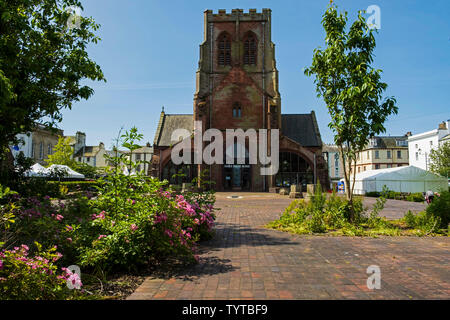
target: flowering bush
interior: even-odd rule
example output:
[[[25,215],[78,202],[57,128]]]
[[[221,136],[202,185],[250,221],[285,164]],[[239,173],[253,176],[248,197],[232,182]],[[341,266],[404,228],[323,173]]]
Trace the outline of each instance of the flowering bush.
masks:
[[[74,275],[66,273],[65,270],[58,271],[56,262],[62,256],[55,247],[47,251],[42,251],[42,247],[36,243],[38,250],[35,256],[29,256],[29,247],[25,245],[21,245],[21,247],[16,247],[12,250],[2,250],[0,253],[0,299],[29,300],[33,300],[40,299],[44,300],[51,299],[66,299],[71,297],[76,293],[67,287],[67,280]]]

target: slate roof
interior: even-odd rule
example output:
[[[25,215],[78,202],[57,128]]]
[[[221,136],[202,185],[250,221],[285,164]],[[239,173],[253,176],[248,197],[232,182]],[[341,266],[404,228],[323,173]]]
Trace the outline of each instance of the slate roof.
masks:
[[[171,139],[171,135],[174,130],[180,128],[190,130],[188,131],[193,132],[193,114],[176,114],[170,115],[163,112],[161,114],[159,123],[156,132],[154,142],[155,146],[163,147],[167,147],[173,145]]]
[[[309,114],[288,114],[282,115],[282,134],[306,147],[322,147],[322,142],[314,111]],[[154,146],[163,147],[167,147],[173,144],[171,140],[171,135],[174,130],[180,128],[186,129],[193,133],[193,114],[179,114],[169,115],[162,112],[155,136],[154,142]]]
[[[377,138],[377,142],[376,146],[370,146],[370,143],[369,146],[365,148],[367,149],[371,149],[372,148],[376,149],[397,148],[408,148],[408,144],[406,142],[406,145],[402,146],[397,144],[397,141],[408,141],[408,136],[377,136],[372,138]]]
[[[281,118],[282,124],[282,134],[293,140],[297,142],[301,145],[307,147],[322,147],[322,142],[314,111],[309,114],[282,114]]]
[[[85,146],[84,148],[80,148],[80,150],[73,156],[76,157],[83,157],[81,156],[88,157],[95,157],[101,148],[98,146]]]

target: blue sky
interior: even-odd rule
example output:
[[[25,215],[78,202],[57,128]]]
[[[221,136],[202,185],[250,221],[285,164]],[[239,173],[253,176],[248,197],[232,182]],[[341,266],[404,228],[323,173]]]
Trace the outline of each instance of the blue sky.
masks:
[[[316,97],[313,79],[303,75],[303,68],[310,65],[314,48],[324,45],[324,34],[320,20],[330,0],[235,1],[195,0],[186,1],[176,0],[163,1],[141,0],[120,1],[116,0],[82,0],[84,7],[83,16],[92,16],[101,27],[98,33],[102,40],[99,44],[89,47],[89,55],[102,67],[108,83],[88,83],[96,92],[89,100],[75,103],[72,109],[64,111],[64,119],[60,126],[68,136],[80,131],[87,133],[87,143],[93,145],[103,141],[108,149],[121,126],[127,129],[135,125],[144,136],[144,141],[152,144],[162,105],[167,113],[192,113],[193,96],[195,87],[195,73],[198,67],[199,45],[203,40],[203,10],[210,10],[241,8],[246,11],[250,8],[255,8],[260,12],[262,8],[272,8],[272,40],[276,46],[276,56],[283,113],[308,113],[315,109],[323,141],[328,143],[333,141],[333,132],[327,127],[330,119],[323,101]],[[389,85],[386,95],[396,97],[400,114],[390,117],[386,125],[388,135],[402,135],[409,131],[415,133],[436,129],[439,122],[450,118],[450,0],[421,1],[405,0],[335,0],[340,9],[349,11],[349,22],[354,21],[358,10],[364,10],[370,5],[378,5],[381,10],[381,29],[376,37],[375,66],[383,70],[382,80]]]

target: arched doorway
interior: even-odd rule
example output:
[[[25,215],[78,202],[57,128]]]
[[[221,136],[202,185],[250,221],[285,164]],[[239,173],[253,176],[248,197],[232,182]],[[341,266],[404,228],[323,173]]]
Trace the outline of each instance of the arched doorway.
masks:
[[[225,151],[224,157],[223,174],[224,179],[223,184],[225,190],[235,190],[239,191],[242,190],[246,191],[251,189],[251,166],[249,162],[249,153],[247,148],[243,145],[239,143],[235,142],[234,145],[228,147]],[[227,164],[226,161],[227,156],[230,157],[234,155],[233,160],[234,158],[233,164]],[[245,163],[240,164],[238,159],[243,159],[240,161]]]
[[[306,191],[306,184],[312,184],[314,179],[313,174],[313,170],[309,163],[304,158],[299,155],[295,153],[289,152],[280,152],[279,157],[279,170],[275,177],[275,183],[277,187],[288,187],[291,185],[302,185],[303,190]]]

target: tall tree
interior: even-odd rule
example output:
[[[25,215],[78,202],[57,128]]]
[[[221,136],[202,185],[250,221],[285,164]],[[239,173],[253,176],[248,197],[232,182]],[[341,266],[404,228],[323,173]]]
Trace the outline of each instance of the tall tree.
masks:
[[[99,27],[92,18],[74,16],[70,8],[83,7],[78,0],[1,0],[0,5],[0,160],[9,143],[16,142],[16,134],[33,130],[35,122],[40,120],[51,128],[62,119],[62,109],[72,107],[73,102],[89,98],[93,93],[93,89],[80,83],[83,79],[105,80],[100,67],[90,59],[86,50],[89,43],[96,43],[100,40],[94,33]]]
[[[439,174],[445,177],[450,178],[450,142],[447,142],[441,145],[437,149],[433,149],[430,154],[430,170],[435,173]]]
[[[372,136],[385,132],[384,123],[389,115],[398,113],[396,101],[393,97],[381,98],[387,87],[386,83],[381,82],[381,70],[372,68],[373,58],[373,52],[376,46],[373,30],[369,28],[363,15],[359,11],[358,16],[347,32],[347,12],[338,13],[336,4],[331,3],[323,16],[322,22],[326,35],[325,41],[327,45],[325,49],[318,48],[314,50],[312,65],[304,70],[307,76],[315,76],[316,91],[319,97],[323,98],[331,118],[329,125],[335,135],[334,139],[343,157],[344,175],[347,196],[350,206],[350,218],[354,218],[352,201],[355,181],[355,173],[353,169],[353,179],[351,179],[352,170],[356,165],[356,155],[363,150]]]

